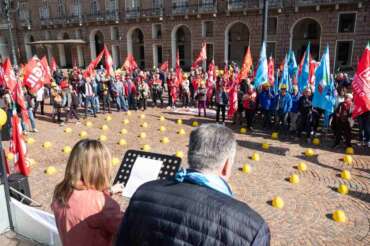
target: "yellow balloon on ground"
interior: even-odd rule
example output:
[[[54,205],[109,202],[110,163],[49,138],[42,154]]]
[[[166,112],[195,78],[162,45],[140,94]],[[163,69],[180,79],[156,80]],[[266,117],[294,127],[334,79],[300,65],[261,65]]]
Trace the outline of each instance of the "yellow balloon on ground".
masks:
[[[350,171],[346,170],[343,170],[340,175],[342,176],[340,177],[346,180],[350,180],[351,179],[351,175]]]
[[[341,194],[344,195],[348,194],[349,190],[347,186],[348,185],[342,184],[340,184],[337,191]]]
[[[71,133],[72,131],[72,129],[70,128],[65,128],[64,131],[66,133]]]
[[[343,159],[344,163],[349,165],[352,164],[353,160],[352,156],[347,154],[348,155],[345,155]]]
[[[251,159],[255,161],[259,161],[260,159],[260,155],[257,153],[253,153]]]
[[[307,166],[304,162],[300,162],[298,165],[298,170],[303,172],[307,170]]]
[[[186,133],[184,129],[182,127],[178,132],[179,135],[185,135]]]
[[[120,162],[120,160],[118,158],[114,157],[113,157],[111,162],[112,164],[112,166],[117,166]]]
[[[123,134],[123,135],[128,133],[127,129],[123,129],[125,128],[121,129],[120,133]]]
[[[294,174],[290,176],[289,181],[290,183],[295,184],[299,183],[300,179],[298,175],[296,174]]]
[[[193,121],[192,124],[193,127],[198,127],[199,125],[200,124],[196,121]]]
[[[244,164],[242,168],[242,171],[245,173],[250,173],[251,172],[251,168],[250,165],[246,164]]]
[[[244,128],[240,128],[240,133],[242,134],[246,134],[247,133],[247,129],[243,127]]]
[[[72,148],[70,146],[66,146],[62,148],[64,149],[62,150],[65,154],[69,154],[71,152]]]
[[[304,153],[306,157],[311,157],[315,155],[315,153],[313,149],[309,148],[304,152]]]
[[[7,160],[12,161],[14,158],[14,154],[10,152],[8,154],[7,152],[6,158],[7,156]]]
[[[129,120],[127,119],[125,119],[121,122],[124,122],[122,123],[126,125],[129,124]]]
[[[52,143],[48,141],[45,141],[42,146],[43,148],[47,149],[52,147]]]
[[[148,123],[146,122],[145,122],[141,124],[141,127],[146,128],[148,127]]]
[[[118,143],[119,145],[123,146],[127,145],[127,141],[124,139],[120,139]]]
[[[277,133],[279,132],[273,132],[271,136],[273,140],[274,139],[278,139],[279,134]]]
[[[142,139],[146,138],[146,133],[145,132],[141,132],[139,135],[139,138],[143,138]]]
[[[177,122],[178,125],[182,125],[183,123],[182,119],[178,119]]]
[[[127,111],[127,115],[130,116],[132,115],[132,112],[131,111]]]
[[[160,126],[159,131],[162,132],[166,131],[166,127],[164,126]]]
[[[168,144],[170,141],[168,137],[163,137],[161,140],[162,143],[164,144]]]
[[[175,156],[181,158],[185,157],[184,156],[184,153],[181,151],[176,151],[176,152]]]
[[[32,145],[35,141],[36,140],[30,137],[28,138],[27,138],[26,142],[31,145],[31,143]]]
[[[284,207],[284,202],[282,198],[278,196],[277,196],[273,198],[272,202],[272,206],[276,208],[279,208],[280,209]]]
[[[313,144],[316,145],[320,145],[320,139],[318,138],[314,138],[312,141]]]
[[[6,124],[7,120],[7,114],[1,107],[0,109],[0,128]]]
[[[79,134],[80,138],[86,138],[88,135],[86,131],[81,131]]]
[[[151,147],[149,144],[144,144],[142,148],[143,151],[150,151]]]
[[[53,166],[48,166],[45,170],[45,174],[48,175],[53,175],[57,173],[57,169]]]
[[[334,211],[334,212],[332,216],[333,220],[337,222],[344,223],[348,220],[347,219],[346,215],[343,210],[338,210]]]
[[[351,147],[347,147],[345,150],[345,154],[349,155],[353,155],[354,153],[354,149]]]
[[[101,129],[104,131],[106,131],[110,128],[106,125],[102,125]]]
[[[146,117],[145,114],[141,114],[140,117],[140,119],[144,119]]]
[[[102,142],[108,141],[106,140],[108,139],[107,136],[103,135],[100,135],[99,140]]]
[[[87,121],[86,124],[87,127],[92,127],[93,125],[94,124],[90,121]]]
[[[270,149],[269,148],[269,144],[267,143],[262,143],[262,148],[266,150]]]
[[[165,117],[164,116],[160,116],[160,121],[164,121],[165,119]]]
[[[109,115],[104,119],[108,122],[112,120],[112,117]]]

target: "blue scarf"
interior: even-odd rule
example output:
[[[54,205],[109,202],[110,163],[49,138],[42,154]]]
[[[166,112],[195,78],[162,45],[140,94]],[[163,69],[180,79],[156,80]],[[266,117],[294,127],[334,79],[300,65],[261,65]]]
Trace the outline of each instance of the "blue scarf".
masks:
[[[179,182],[186,182],[203,186],[207,187],[220,192],[224,194],[229,196],[233,196],[232,192],[228,184],[220,177],[216,175],[206,175],[191,169],[180,169],[176,174],[175,179]]]

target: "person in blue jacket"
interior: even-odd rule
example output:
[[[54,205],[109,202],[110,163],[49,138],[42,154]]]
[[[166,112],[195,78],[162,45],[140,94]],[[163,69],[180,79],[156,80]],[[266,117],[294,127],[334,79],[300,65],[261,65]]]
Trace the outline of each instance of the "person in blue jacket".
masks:
[[[273,108],[272,106],[273,104],[274,95],[271,89],[270,88],[269,83],[266,83],[262,85],[262,90],[260,94],[259,95],[259,101],[263,118],[263,127],[270,127],[271,125],[271,119]]]
[[[288,94],[286,85],[282,85],[280,93],[277,96],[276,107],[277,105],[277,116],[276,123],[279,128],[279,125],[282,129],[287,130],[289,126],[288,124],[288,120],[289,112],[291,111],[292,107],[292,98],[289,92]]]
[[[299,92],[298,86],[296,85],[293,86],[293,91],[291,95],[292,101],[292,107],[289,113],[290,125],[289,131],[294,132],[297,130],[297,122],[299,115],[299,99],[301,95]]]

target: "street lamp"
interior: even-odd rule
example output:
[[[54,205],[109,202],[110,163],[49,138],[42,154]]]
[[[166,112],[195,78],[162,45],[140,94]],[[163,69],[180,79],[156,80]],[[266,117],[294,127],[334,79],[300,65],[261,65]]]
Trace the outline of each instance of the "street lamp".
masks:
[[[13,0],[2,0],[3,9],[7,19],[7,25],[9,33],[9,38],[10,40],[12,57],[14,66],[18,65],[17,61],[16,52],[15,48],[14,39],[12,31],[11,20],[11,1]]]

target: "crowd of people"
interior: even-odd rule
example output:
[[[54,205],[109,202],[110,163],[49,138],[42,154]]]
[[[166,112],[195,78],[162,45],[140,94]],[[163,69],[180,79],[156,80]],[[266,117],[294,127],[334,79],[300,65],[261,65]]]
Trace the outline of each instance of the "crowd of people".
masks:
[[[346,146],[351,146],[351,129],[354,123],[351,117],[352,106],[351,81],[345,73],[338,73],[335,79],[336,93],[335,112],[328,116],[324,114],[324,110],[312,106],[312,97],[314,86],[309,86],[300,92],[297,84],[293,84],[292,89],[283,84],[277,91],[270,83],[264,83],[256,89],[252,75],[242,80],[236,85],[237,107],[235,112],[231,114],[230,85],[234,83],[237,78],[239,67],[234,63],[228,67],[211,74],[201,68],[193,69],[188,73],[182,73],[180,83],[178,75],[174,70],[163,71],[158,68],[147,70],[136,69],[130,72],[121,69],[115,70],[114,75],[108,75],[102,65],[87,77],[80,68],[74,68],[70,70],[56,70],[53,75],[52,82],[41,88],[34,95],[23,86],[28,115],[30,120],[29,126],[22,121],[23,129],[25,133],[29,131],[37,132],[35,117],[45,114],[44,105],[48,97],[52,108],[52,120],[63,125],[75,117],[78,125],[81,117],[86,117],[118,111],[139,110],[146,110],[149,105],[176,110],[177,106],[189,111],[191,107],[197,108],[198,116],[207,117],[207,110],[213,108],[216,112],[216,122],[224,124],[228,117],[235,124],[243,125],[252,130],[260,118],[263,129],[269,129],[287,132],[291,136],[301,137],[303,133],[310,140],[322,129],[326,134],[330,126],[335,136],[334,147],[343,139]],[[357,118],[360,130],[359,139],[364,146],[370,147],[369,111]],[[0,93],[5,100],[8,111],[12,110],[12,98],[4,87]],[[323,118],[323,128],[318,128]],[[22,79],[22,73],[17,73],[18,78]],[[281,74],[278,69],[278,81]]]

